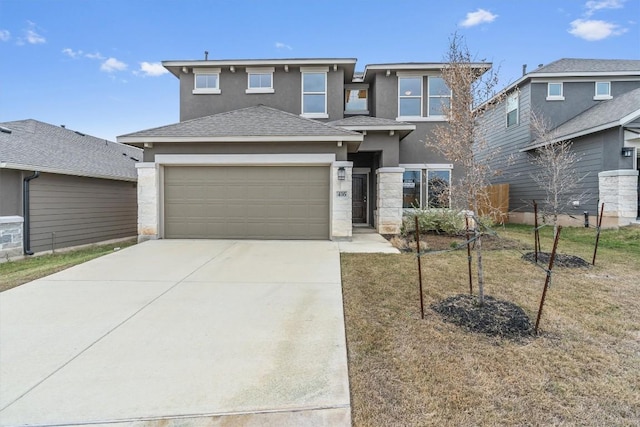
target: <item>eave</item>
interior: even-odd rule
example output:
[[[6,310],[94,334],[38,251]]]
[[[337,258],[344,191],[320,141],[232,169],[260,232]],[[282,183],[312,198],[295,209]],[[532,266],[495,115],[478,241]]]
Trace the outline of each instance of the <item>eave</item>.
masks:
[[[44,173],[48,173],[64,175],[104,179],[133,182],[137,182],[137,177],[128,177],[97,174],[88,172],[73,170],[68,170],[43,166],[29,165],[7,162],[0,162],[0,168],[31,171],[38,171]]]

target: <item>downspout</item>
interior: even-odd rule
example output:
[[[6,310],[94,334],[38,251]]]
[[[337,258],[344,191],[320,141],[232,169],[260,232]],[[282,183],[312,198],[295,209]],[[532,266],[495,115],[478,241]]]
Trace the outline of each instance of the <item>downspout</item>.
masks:
[[[40,175],[40,171],[34,171],[33,175],[28,176],[23,179],[23,214],[24,218],[23,227],[23,250],[25,255],[33,255],[34,253],[30,247],[30,220],[29,187],[29,182],[33,179],[37,179]]]

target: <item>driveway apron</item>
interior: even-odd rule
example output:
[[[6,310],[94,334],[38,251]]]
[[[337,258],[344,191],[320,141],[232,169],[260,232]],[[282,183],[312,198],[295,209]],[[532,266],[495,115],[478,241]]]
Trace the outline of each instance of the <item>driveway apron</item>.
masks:
[[[253,425],[294,426],[350,426],[350,407],[338,244],[330,242],[306,241],[161,240],[145,242],[27,284],[0,294],[0,426],[44,425],[91,425],[185,426]]]

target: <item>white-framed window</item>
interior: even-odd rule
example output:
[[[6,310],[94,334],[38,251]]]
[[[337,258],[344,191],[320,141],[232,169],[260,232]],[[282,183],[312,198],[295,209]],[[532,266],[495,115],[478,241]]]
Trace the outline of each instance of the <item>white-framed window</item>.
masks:
[[[452,165],[407,165],[403,174],[403,208],[407,209],[416,208],[449,208],[451,201],[450,187],[451,181]]]
[[[247,76],[247,88],[245,92],[250,94],[253,93],[274,93],[273,80],[274,67],[269,68],[246,68]]]
[[[351,112],[349,113],[360,112],[368,112],[368,90],[365,88],[346,88],[345,91],[345,112]]]
[[[551,101],[560,100],[564,100],[563,89],[563,82],[548,82],[547,85],[547,96],[546,100]]]
[[[519,96],[517,92],[514,92],[507,97],[506,102],[506,126],[510,127],[518,124],[518,120],[519,114],[518,115],[519,107]]]
[[[612,99],[611,92],[611,83],[608,81],[595,81],[595,93],[594,100],[603,100]]]
[[[220,68],[209,68],[207,69],[200,69],[194,70],[194,88],[192,92],[194,94],[217,94],[221,93],[219,84],[220,78]]]
[[[430,117],[445,116],[443,109],[450,106],[450,104],[452,93],[450,89],[446,84],[444,79],[441,77],[429,76],[428,81],[428,114]]]
[[[402,77],[398,76],[398,92],[399,96],[398,103],[398,115],[400,118],[405,117],[422,117],[422,86],[423,76],[410,76]]]
[[[309,67],[301,67],[302,81],[302,116],[313,118],[328,118],[327,109],[327,79],[328,67],[317,68]]]

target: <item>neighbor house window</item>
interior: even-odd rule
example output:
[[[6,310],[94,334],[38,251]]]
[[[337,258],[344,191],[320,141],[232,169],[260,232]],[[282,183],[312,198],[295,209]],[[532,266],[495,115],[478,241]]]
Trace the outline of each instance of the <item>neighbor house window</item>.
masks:
[[[417,208],[421,207],[421,187],[422,170],[406,170],[403,174],[403,208]]]
[[[328,68],[320,70],[307,70],[302,67],[302,115],[314,118],[327,118],[327,76]]]
[[[509,127],[518,124],[518,118],[519,100],[518,93],[513,93],[507,97],[506,104],[506,114],[507,112],[506,121],[506,126]]]
[[[246,93],[274,93],[273,82],[273,76],[274,68],[247,68],[248,82]]]
[[[611,93],[611,86],[610,82],[596,82],[595,85],[595,94],[594,99],[599,100],[603,100],[610,99],[612,98]]]
[[[368,112],[368,93],[367,89],[346,89],[345,94],[345,112]]]
[[[429,116],[445,116],[444,109],[450,107],[451,91],[442,77],[429,77],[428,82],[428,91],[429,95],[428,100],[429,104],[428,111]]]
[[[426,205],[430,208],[450,208],[450,186],[451,170],[427,170],[427,194],[428,200]]]
[[[219,82],[220,74],[220,68],[216,69],[206,69],[198,70],[194,71],[194,87],[193,94],[220,94]]]
[[[422,82],[423,78],[421,77],[398,77],[399,97],[399,117],[422,117]]]
[[[563,91],[563,83],[548,83],[548,87],[547,100],[564,100]]]

